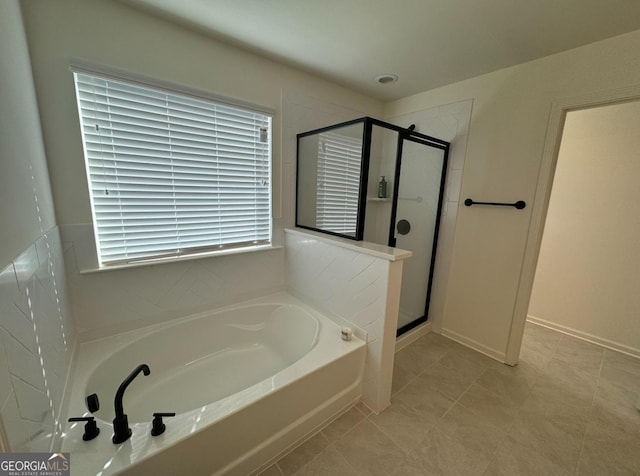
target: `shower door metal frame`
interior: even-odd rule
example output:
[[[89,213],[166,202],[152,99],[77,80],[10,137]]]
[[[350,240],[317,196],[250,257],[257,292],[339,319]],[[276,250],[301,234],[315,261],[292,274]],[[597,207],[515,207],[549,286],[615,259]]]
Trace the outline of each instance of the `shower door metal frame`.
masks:
[[[295,212],[295,226],[313,231],[340,237],[356,241],[363,241],[366,205],[367,183],[367,179],[369,172],[369,163],[371,136],[371,128],[368,124],[369,116],[360,118],[336,124],[297,134],[296,139],[296,189]],[[354,125],[359,123],[363,123],[363,128],[361,162],[360,179],[358,197],[358,209],[356,223],[356,230],[354,236],[327,230],[299,223],[299,214],[298,205],[299,197],[300,139],[305,137],[319,134],[344,127]]]
[[[433,283],[438,239],[446,179],[450,143],[445,141],[411,131],[405,129],[405,133],[399,133],[398,140],[396,158],[396,166],[394,180],[391,217],[390,221],[388,246],[395,247],[397,239],[396,234],[397,207],[399,195],[400,176],[402,168],[402,156],[405,140],[421,144],[427,147],[431,147],[443,150],[443,160],[434,231],[434,236],[429,266],[429,270],[425,300],[424,314],[405,325],[397,329],[396,336],[397,337],[427,321]]]
[[[297,135],[296,184],[296,198],[295,225],[302,228],[337,236],[357,241],[363,240],[366,211],[372,134],[374,125],[397,132],[396,162],[395,166],[391,215],[389,226],[389,233],[388,246],[395,247],[395,231],[403,146],[405,140],[421,144],[425,146],[444,150],[442,171],[434,232],[434,237],[429,266],[428,284],[425,299],[425,310],[422,316],[397,330],[397,336],[427,321],[435,266],[436,253],[442,209],[450,143],[440,139],[416,132],[412,126],[405,128],[366,116],[360,118],[298,134]],[[358,216],[355,237],[300,224],[298,220],[299,157],[300,143],[300,138],[363,122],[361,174],[359,188]]]

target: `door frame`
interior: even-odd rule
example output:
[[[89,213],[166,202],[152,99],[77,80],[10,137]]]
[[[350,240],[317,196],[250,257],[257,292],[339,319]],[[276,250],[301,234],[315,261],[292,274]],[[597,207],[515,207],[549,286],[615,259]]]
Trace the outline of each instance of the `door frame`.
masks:
[[[517,364],[520,352],[527,315],[542,239],[559,151],[561,141],[563,133],[566,114],[571,111],[609,105],[619,103],[640,100],[640,85],[631,87],[607,91],[603,91],[552,101],[543,153],[531,215],[531,219],[525,247],[518,288],[515,301],[505,358],[505,363],[512,366]]]

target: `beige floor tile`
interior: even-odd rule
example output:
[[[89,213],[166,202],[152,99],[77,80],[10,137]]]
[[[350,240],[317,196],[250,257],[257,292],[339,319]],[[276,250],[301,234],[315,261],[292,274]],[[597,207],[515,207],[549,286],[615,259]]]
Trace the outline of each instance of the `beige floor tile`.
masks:
[[[502,440],[506,437],[506,433],[495,425],[493,421],[487,415],[479,414],[466,408],[458,403],[457,403],[435,424],[439,431],[462,444],[466,447],[476,450],[485,454],[490,454],[494,452]]]
[[[298,471],[295,476],[355,476],[359,474],[335,448],[332,444],[321,453]]]
[[[639,439],[635,437],[631,438],[627,436],[598,434],[589,432],[586,436],[577,469],[577,474],[584,475],[640,475],[640,464]]]
[[[489,421],[492,425],[504,432],[509,430],[521,405],[514,403],[507,397],[503,394],[494,392],[487,389],[475,382],[462,396],[459,400],[458,403]]]
[[[437,390],[437,385],[433,385],[432,379],[428,378],[418,377],[412,382],[392,397],[392,405],[397,403],[406,406],[433,423],[440,419],[454,403],[453,399]]]
[[[484,476],[569,476],[573,473],[564,469],[537,453],[526,447],[521,445],[508,436],[499,446]]]
[[[551,387],[559,389],[561,393],[567,394],[569,398],[574,398],[577,400],[584,400],[591,401],[594,396],[598,379],[597,375],[592,374],[581,369],[573,365],[557,360],[554,357],[545,368],[542,373],[542,377],[549,377],[546,379],[540,377],[536,383],[535,389],[547,384]]]
[[[276,463],[267,468],[258,475],[259,476],[283,476],[283,474],[279,467],[277,463]]]
[[[605,353],[603,361],[603,369],[617,369],[634,375],[640,378],[640,358],[627,355],[609,349],[605,349]]]
[[[568,471],[574,470],[579,457],[583,439],[586,429],[583,423],[574,428],[576,424],[570,417],[562,417],[546,418],[536,413],[518,414],[509,433],[510,437],[521,445],[549,460]],[[527,403],[523,406],[527,408]]]
[[[394,471],[405,461],[406,455],[399,447],[370,421],[366,419],[334,443],[335,448],[349,463],[353,467],[363,474],[387,476]]]
[[[572,434],[581,435],[585,433],[590,413],[593,400],[586,399],[581,396],[577,397],[571,392],[563,388],[560,389],[536,385],[529,396],[525,403],[521,406],[517,416],[526,419],[532,420],[545,419],[553,421],[555,425]]]
[[[603,435],[603,439],[610,438],[618,438],[635,439],[640,441],[640,413],[634,406],[624,405],[619,405],[608,399],[602,398],[598,395],[591,410],[591,418],[589,424],[589,433],[592,435]]]
[[[600,374],[599,381],[599,386],[610,385],[623,388],[632,393],[640,394],[640,376],[634,374],[614,367],[603,367]]]
[[[418,462],[411,459],[408,459],[397,468],[390,476],[428,476],[429,474]]]
[[[510,403],[516,405],[522,404],[528,397],[539,375],[536,369],[526,362],[521,362],[518,366],[512,367],[505,365],[497,368],[493,367],[486,370],[478,379],[476,383],[489,390],[502,396]]]
[[[604,380],[600,380],[598,387],[596,391],[595,403],[600,405],[609,406],[613,409],[617,407],[625,408],[629,409],[629,414],[637,414],[640,418],[640,413],[636,409],[636,404],[640,395],[640,386],[629,385],[614,383]]]
[[[451,354],[455,355],[460,356],[477,364],[483,367],[488,367],[499,364],[499,362],[485,355],[459,343],[453,342],[451,349]]]
[[[428,419],[415,411],[400,403],[392,403],[392,405],[378,415],[371,415],[369,419],[401,448],[406,452],[415,450],[431,429],[433,425]]]
[[[393,394],[400,390],[418,376],[424,369],[420,367],[414,362],[412,354],[407,348],[408,347],[395,354],[392,381],[392,394]]]
[[[419,369],[420,371],[424,370],[427,366],[432,365],[453,349],[452,348],[451,344],[446,344],[439,340],[429,339],[425,336],[405,348],[401,352],[406,351],[413,359],[415,364]]]
[[[429,363],[434,363],[440,359],[452,349],[454,342],[435,333],[429,333],[412,344],[413,347],[421,351],[424,356],[423,358],[428,360]]]
[[[575,474],[578,476],[638,476],[639,473],[621,465],[616,461],[611,461],[609,458],[609,454],[607,453],[601,455],[599,449],[596,449],[595,452],[587,452],[581,457]]]
[[[365,416],[357,405],[356,405],[343,414],[322,430],[322,433],[330,443],[332,443],[341,437],[359,423],[365,419]]]
[[[619,353],[607,350],[604,358],[599,380],[600,384],[606,383],[622,387],[636,394],[640,394],[640,359],[633,358]]]
[[[539,371],[544,369],[550,360],[562,338],[562,334],[547,328],[531,323],[527,323],[520,353],[519,360],[527,362]]]
[[[417,342],[425,343],[429,343],[437,345],[441,345],[445,347],[451,347],[456,343],[450,339],[439,334],[434,332],[430,332],[419,339]]]
[[[604,353],[604,349],[596,345],[570,336],[564,335],[558,345],[553,355],[553,359],[558,360],[590,374],[598,376],[603,361]]]
[[[484,372],[490,364],[494,363],[493,359],[487,357],[457,343],[450,353],[448,353],[439,360],[438,364],[453,371],[458,372],[462,371],[471,373],[478,376]]]
[[[291,475],[293,474],[322,452],[329,444],[329,442],[322,433],[319,433],[314,436],[299,446],[286,456],[279,460],[278,465],[284,475]]]
[[[519,357],[519,362],[525,362],[534,367],[538,371],[543,371],[551,359],[553,354],[553,348],[546,351],[531,345],[527,342],[523,342]]]
[[[459,398],[465,390],[471,386],[486,369],[484,365],[469,360],[459,355],[452,353],[448,353],[434,366],[426,370],[418,377],[429,383],[434,388],[455,400]]]
[[[542,343],[552,347],[558,344],[562,338],[563,334],[543,326],[535,324],[530,322],[526,322],[525,327],[525,340],[529,342]]]
[[[424,469],[427,475],[444,475],[448,476],[467,475],[471,476],[476,475],[482,475],[486,469],[489,463],[489,455],[462,444],[450,438],[437,428],[434,428],[423,441],[420,447],[412,456]]]
[[[372,410],[368,407],[361,401],[360,401],[353,407],[358,410],[365,416],[367,416],[372,413]]]

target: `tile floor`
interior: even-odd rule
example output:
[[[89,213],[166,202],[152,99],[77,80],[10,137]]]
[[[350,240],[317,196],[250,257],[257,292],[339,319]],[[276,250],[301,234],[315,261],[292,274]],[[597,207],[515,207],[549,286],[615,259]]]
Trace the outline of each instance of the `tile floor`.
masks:
[[[640,360],[531,324],[527,324],[519,366],[506,366],[436,334],[428,334],[396,354],[392,403],[382,414],[375,415],[360,403],[302,445],[263,472],[261,476],[282,475],[493,475],[640,475],[640,412],[634,408],[640,391]]]

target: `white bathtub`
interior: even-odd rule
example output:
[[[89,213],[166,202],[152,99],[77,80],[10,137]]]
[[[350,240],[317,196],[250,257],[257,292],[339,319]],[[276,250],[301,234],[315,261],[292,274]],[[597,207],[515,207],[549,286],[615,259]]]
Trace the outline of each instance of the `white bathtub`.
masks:
[[[69,416],[88,415],[83,398],[93,392],[99,395],[101,407],[95,414],[102,434],[90,442],[82,441],[82,424],[67,424],[62,449],[71,453],[73,474],[249,474],[263,468],[306,436],[320,427],[359,399],[364,365],[365,343],[356,337],[350,342],[342,341],[338,325],[302,302],[283,292],[241,304],[83,344],[81,344],[69,402]],[[123,405],[133,432],[132,438],[120,445],[111,444],[114,395],[120,382],[137,366],[144,363],[150,367],[150,376],[139,374],[126,391]],[[163,435],[151,438],[150,433],[153,412],[176,412],[176,417],[164,419],[167,429]]]

